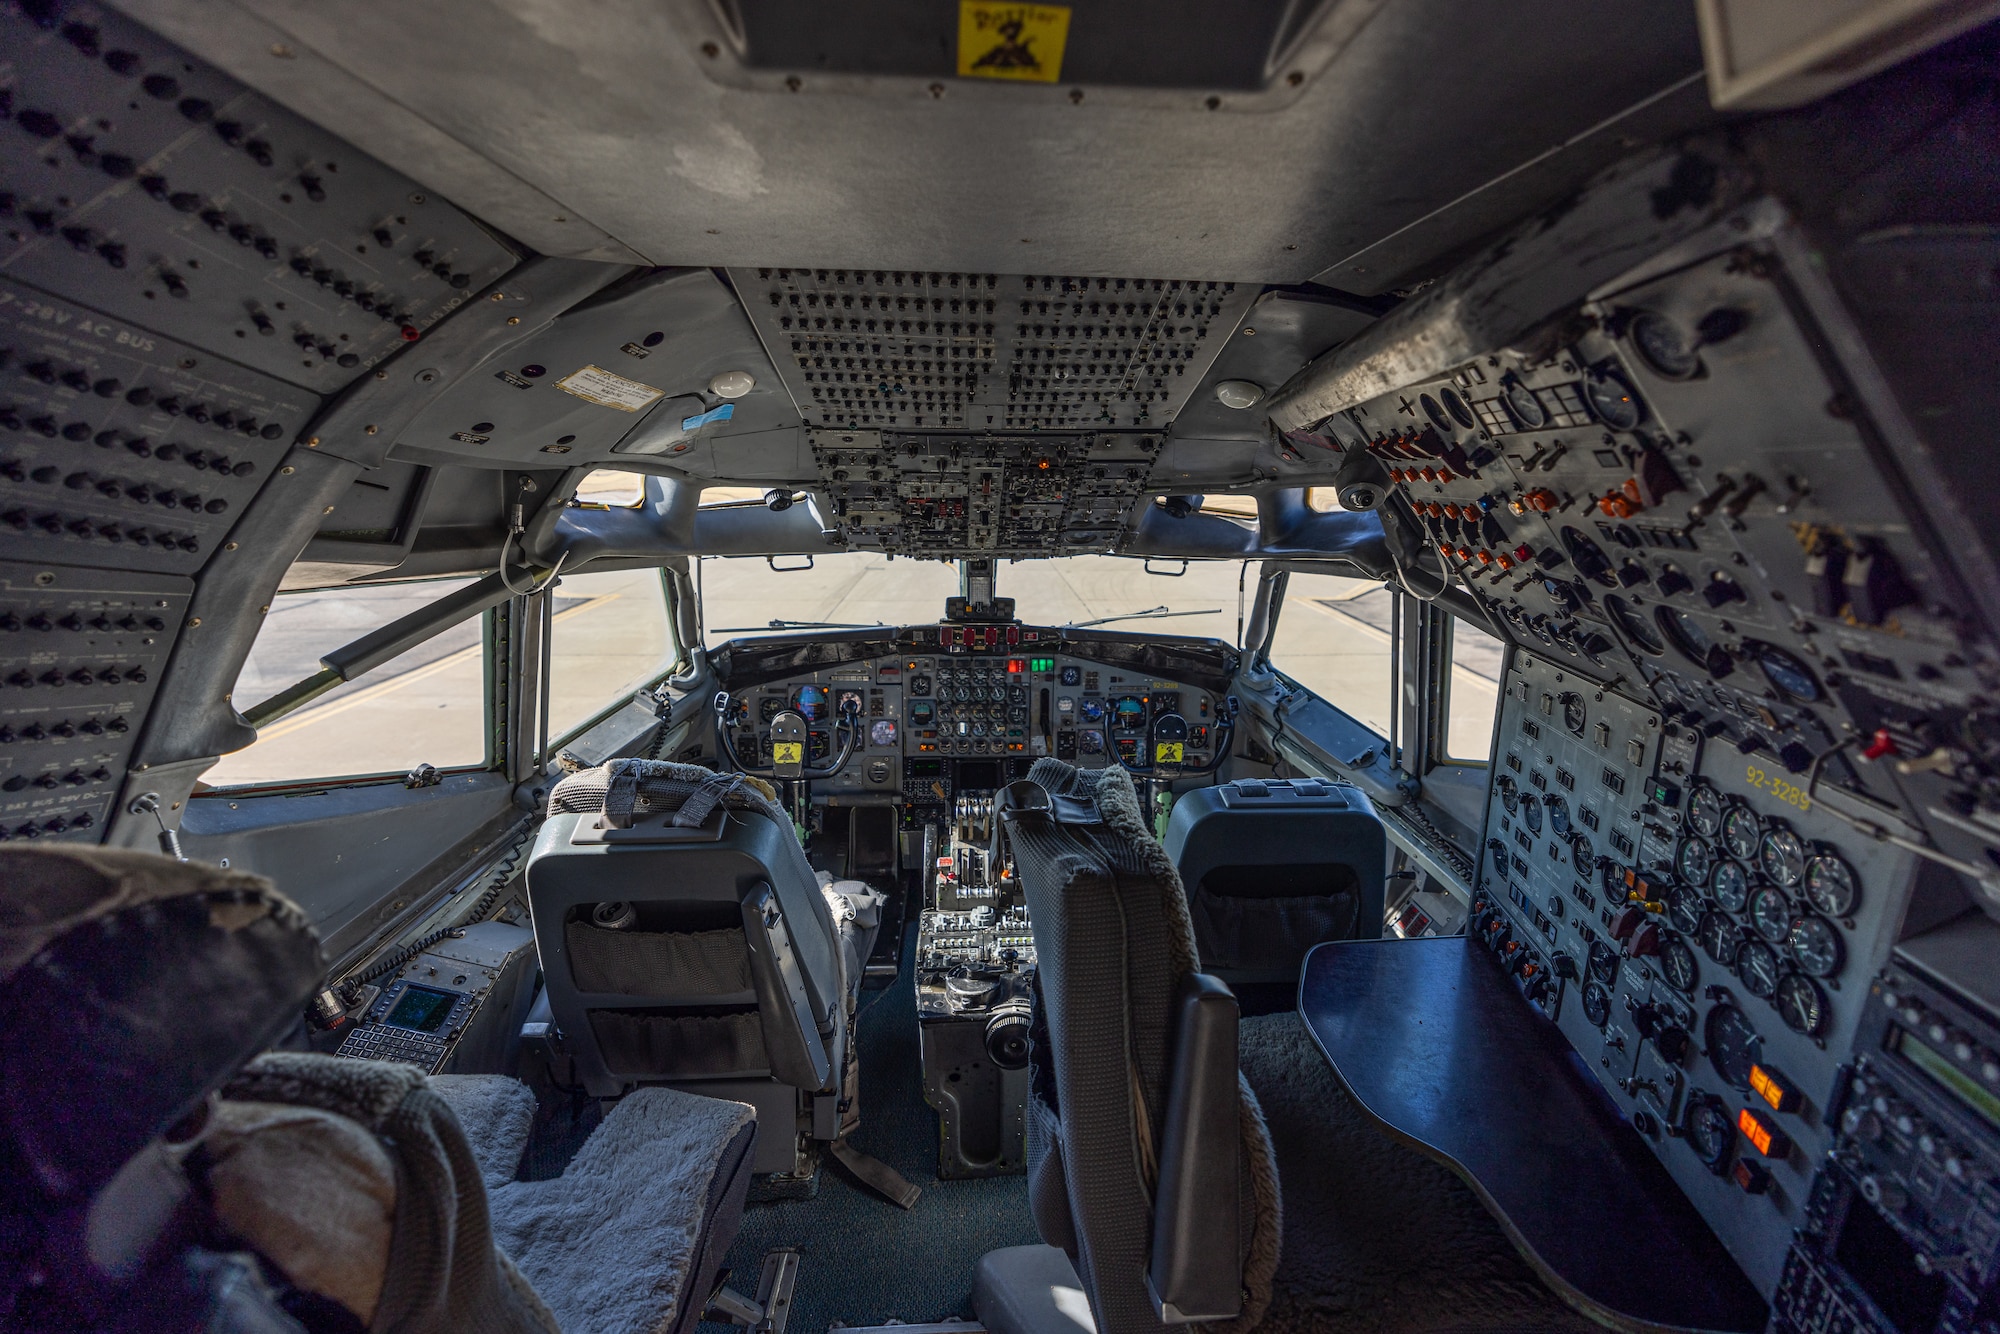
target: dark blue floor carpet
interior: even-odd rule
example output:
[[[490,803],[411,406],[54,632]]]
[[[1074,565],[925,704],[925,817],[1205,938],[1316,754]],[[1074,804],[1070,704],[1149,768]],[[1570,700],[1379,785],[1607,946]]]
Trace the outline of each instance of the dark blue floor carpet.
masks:
[[[1039,1241],[1029,1214],[1025,1176],[1011,1176],[969,1181],[939,1181],[937,1174],[938,1116],[923,1100],[913,981],[914,929],[905,938],[901,975],[885,990],[863,991],[859,1024],[862,1124],[852,1140],[857,1148],[889,1164],[924,1192],[913,1210],[903,1211],[863,1189],[827,1158],[816,1199],[751,1205],[727,1260],[732,1288],[751,1296],[766,1252],[777,1246],[797,1246],[804,1251],[790,1329],[793,1334],[821,1334],[835,1321],[850,1325],[932,1321],[954,1315],[971,1316],[969,1297],[974,1266],[985,1251]],[[704,1324],[704,1334],[717,1334],[729,1326]]]

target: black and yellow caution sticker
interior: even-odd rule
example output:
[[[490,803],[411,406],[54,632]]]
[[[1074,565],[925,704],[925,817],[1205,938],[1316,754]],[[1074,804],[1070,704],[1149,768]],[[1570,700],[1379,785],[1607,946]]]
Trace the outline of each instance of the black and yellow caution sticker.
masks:
[[[1159,742],[1156,746],[1155,764],[1184,764],[1184,742]]]
[[[773,747],[773,758],[774,766],[803,764],[804,752],[803,743],[795,742],[774,742]]]
[[[986,0],[961,0],[956,73],[962,77],[971,77],[1052,82],[1059,81],[1071,11],[1068,6],[991,3]]]

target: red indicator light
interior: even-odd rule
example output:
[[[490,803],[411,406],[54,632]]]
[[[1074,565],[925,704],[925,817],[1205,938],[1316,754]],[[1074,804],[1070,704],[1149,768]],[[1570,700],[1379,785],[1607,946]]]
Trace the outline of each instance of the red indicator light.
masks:
[[[1010,673],[1021,673],[1026,671],[1026,660],[1022,659],[1008,659],[1006,666],[1006,670]]]

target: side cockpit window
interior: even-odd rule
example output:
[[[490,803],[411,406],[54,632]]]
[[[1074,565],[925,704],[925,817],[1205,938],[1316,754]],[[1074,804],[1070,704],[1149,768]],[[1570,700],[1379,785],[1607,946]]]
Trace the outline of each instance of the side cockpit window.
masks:
[[[1396,663],[1397,595],[1376,582],[1330,575],[1295,572],[1290,575],[1268,650],[1271,667],[1384,738],[1392,737],[1395,703],[1394,675]]]
[[[675,640],[662,571],[656,567],[637,570],[560,576],[554,585],[550,634],[548,734],[557,745],[604,713],[625,703],[634,693],[666,676],[682,655]]]
[[[260,723],[256,743],[223,758],[202,777],[207,786],[257,786],[406,773],[426,763],[440,770],[483,767],[489,760],[487,617],[472,615],[349,681],[327,681],[322,658],[472,583],[463,579],[419,581],[283,593],[274,598],[230,698],[237,709]]]
[[[1494,723],[1506,646],[1478,624],[1458,617],[1445,618],[1450,629],[1444,738],[1444,759],[1462,763],[1486,763],[1490,761]]]

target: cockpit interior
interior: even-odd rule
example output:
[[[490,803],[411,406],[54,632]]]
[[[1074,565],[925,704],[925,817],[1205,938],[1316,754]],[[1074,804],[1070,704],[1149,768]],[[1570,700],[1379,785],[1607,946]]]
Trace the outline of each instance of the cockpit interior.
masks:
[[[0,1274],[0,1331],[262,1334],[1416,1334],[2000,1334],[2000,4],[1993,0],[1324,0],[810,3],[799,0],[0,0]]]

